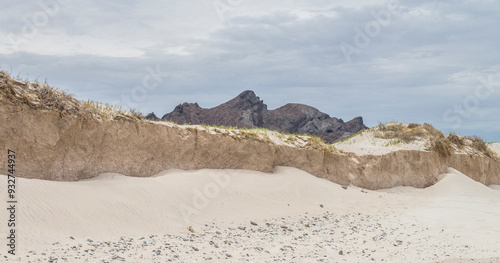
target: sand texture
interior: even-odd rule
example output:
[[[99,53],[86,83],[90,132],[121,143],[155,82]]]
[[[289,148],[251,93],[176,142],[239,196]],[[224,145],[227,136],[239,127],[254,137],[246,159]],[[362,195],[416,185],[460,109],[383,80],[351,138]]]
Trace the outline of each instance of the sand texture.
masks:
[[[500,156],[500,143],[493,143],[489,144],[490,149],[496,153]]]
[[[242,170],[206,170],[191,171],[169,170],[148,178],[127,177],[119,174],[103,174],[93,179],[74,182],[60,182],[31,179],[19,179],[18,238],[18,256],[5,258],[6,253],[3,247],[0,256],[3,262],[48,262],[107,262],[111,261],[144,262],[271,262],[276,260],[290,262],[446,262],[469,262],[472,257],[478,262],[496,262],[500,253],[500,191],[497,186],[488,188],[451,168],[436,185],[423,189],[400,187],[376,191],[350,186],[344,189],[339,185],[294,168],[278,167],[273,174]],[[5,176],[0,176],[0,188],[5,189]]]

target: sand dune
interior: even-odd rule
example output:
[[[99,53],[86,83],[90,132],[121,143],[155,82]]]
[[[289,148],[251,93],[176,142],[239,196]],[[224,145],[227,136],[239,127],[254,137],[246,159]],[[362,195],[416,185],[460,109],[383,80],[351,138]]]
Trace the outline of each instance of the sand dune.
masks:
[[[36,110],[22,102],[26,94],[21,92],[16,103],[0,103],[0,144],[5,152],[12,142],[18,142],[13,149],[17,152],[18,174],[22,178],[42,179],[60,181],[76,181],[92,178],[102,173],[112,172],[130,176],[147,177],[169,169],[179,169],[192,170],[209,168],[214,169],[244,169],[271,173],[276,166],[295,167],[321,178],[340,184],[352,184],[373,190],[400,186],[427,187],[436,182],[436,178],[449,167],[460,170],[475,180],[487,185],[500,183],[500,159],[493,159],[479,154],[453,154],[447,159],[435,151],[426,151],[422,140],[406,143],[373,137],[373,130],[367,130],[343,142],[333,147],[310,137],[298,135],[286,135],[268,131],[254,130],[223,129],[218,127],[187,126],[165,123],[161,125],[119,114],[116,120],[106,119],[112,117],[114,113],[100,111],[101,107],[83,106],[78,103],[70,107],[73,111],[79,105],[86,109],[79,115],[63,114],[57,110]],[[87,110],[102,116],[92,121],[86,119]],[[6,162],[0,162],[0,171],[7,171]],[[47,106],[56,105],[52,101]]]
[[[137,235],[146,233],[186,231],[188,226],[214,221],[220,223],[251,219],[255,220],[286,215],[298,215],[304,212],[320,208],[321,203],[331,203],[331,208],[348,208],[347,203],[355,204],[359,198],[355,198],[359,192],[353,189],[346,191],[336,185],[293,168],[279,167],[275,173],[271,174],[242,170],[202,170],[192,171],[170,170],[149,178],[128,177],[117,174],[103,174],[93,179],[76,182],[55,182],[51,181],[18,179],[21,191],[18,196],[22,203],[19,216],[28,219],[21,227],[27,231],[39,231],[40,239],[26,238],[27,245],[43,243],[46,236],[67,237],[68,235],[85,237],[90,236],[101,238],[112,236],[117,238],[124,234]],[[4,186],[6,180],[2,180],[2,188]],[[92,227],[82,227],[90,223]]]
[[[500,156],[500,143],[493,143],[489,144],[490,149],[496,153]]]
[[[59,182],[28,179],[18,179],[19,256],[33,261],[56,259],[60,262],[110,261],[123,259],[128,262],[157,261],[193,262],[244,261],[264,262],[278,260],[293,262],[323,261],[328,262],[397,262],[470,262],[465,260],[472,258],[494,263],[500,252],[500,186],[487,187],[452,169],[435,185],[425,189],[402,187],[376,191],[369,191],[351,186],[345,189],[338,185],[294,168],[278,167],[273,174],[242,170],[205,170],[191,171],[169,170],[148,178],[128,177],[116,174],[103,174],[93,179],[75,182]],[[5,257],[6,251],[2,248],[0,257],[8,261],[17,261],[18,257]],[[0,189],[6,189],[6,177],[0,176]],[[6,221],[6,215],[2,214],[1,220]]]
[[[410,143],[392,143],[396,140],[392,139],[387,139],[379,138],[375,136],[376,132],[373,130],[367,130],[363,132],[347,139],[346,140],[337,142],[333,144],[336,148],[346,152],[350,152],[354,153],[358,155],[384,155],[389,153],[398,151],[402,150],[423,151],[428,151],[425,140],[417,140]]]
[[[471,244],[484,244],[484,246],[493,248],[492,244],[500,248],[500,226],[498,223],[500,219],[500,192],[497,186],[488,187],[474,181],[468,177],[455,170],[450,168],[449,171],[442,180],[435,185],[420,191],[423,193],[422,200],[424,201],[423,205],[414,207],[412,212],[419,220],[427,225],[436,229],[442,229],[460,238],[455,238],[455,244],[461,244],[464,246]]]

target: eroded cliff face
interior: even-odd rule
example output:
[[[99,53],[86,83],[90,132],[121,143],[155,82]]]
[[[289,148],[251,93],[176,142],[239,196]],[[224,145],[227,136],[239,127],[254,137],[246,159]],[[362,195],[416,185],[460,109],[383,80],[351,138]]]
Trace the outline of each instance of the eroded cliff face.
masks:
[[[426,187],[435,183],[448,167],[452,167],[484,184],[500,184],[500,160],[485,157],[465,155],[453,155],[445,159],[434,152],[414,151],[399,151],[377,156],[369,155],[340,154],[324,150],[293,147],[264,142],[239,139],[192,129],[185,129],[155,124],[147,121],[96,121],[48,110],[36,110],[21,104],[16,105],[2,101],[0,105],[0,149],[5,157],[0,161],[1,175],[7,172],[6,155],[8,149],[16,151],[17,157],[16,175],[20,177],[53,180],[71,181],[91,178],[106,172],[119,173],[130,176],[147,177],[167,169],[200,169],[204,168],[223,169],[243,169],[270,172],[277,166],[289,166],[301,169],[319,177],[344,185],[350,184],[369,189],[376,189],[400,186]]]

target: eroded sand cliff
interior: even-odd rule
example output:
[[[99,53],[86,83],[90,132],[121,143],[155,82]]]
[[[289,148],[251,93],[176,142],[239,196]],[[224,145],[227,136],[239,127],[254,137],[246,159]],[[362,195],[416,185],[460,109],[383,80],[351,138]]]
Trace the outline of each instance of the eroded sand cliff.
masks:
[[[500,184],[500,163],[497,159],[473,155],[457,154],[444,158],[434,152],[401,150],[382,155],[367,155],[343,154],[323,149],[305,148],[274,144],[269,142],[240,139],[193,129],[185,129],[173,126],[160,125],[147,121],[110,120],[104,121],[91,120],[51,110],[34,109],[25,105],[3,101],[0,107],[0,148],[5,154],[9,148],[17,152],[17,177],[70,181],[91,178],[106,172],[119,173],[130,176],[145,177],[153,175],[163,170],[174,168],[181,169],[224,168],[253,170],[267,172],[272,172],[275,166],[289,166],[298,168],[317,176],[344,185],[351,184],[370,189],[388,188],[401,185],[405,186],[424,187],[434,184],[449,166],[484,184]],[[6,162],[1,162],[2,170],[7,170]]]
[[[49,180],[72,181],[90,178],[107,172],[139,177],[152,176],[164,170],[173,168],[190,170],[207,168],[220,169],[245,169],[272,173],[275,166],[291,166],[342,185],[353,184],[362,188],[376,189],[400,186],[426,187],[435,183],[448,167],[452,167],[486,185],[500,184],[500,160],[492,154],[470,151],[443,156],[434,151],[418,150],[405,150],[389,151],[383,154],[359,154],[347,151],[342,152],[316,138],[298,135],[286,135],[269,131],[251,131],[211,127],[191,127],[141,119],[129,112],[92,102],[82,102],[65,93],[35,82],[27,82],[14,79],[4,72],[0,72],[0,149],[4,154],[5,160],[8,148],[16,152],[16,176]],[[7,172],[7,162],[0,161],[0,169]]]

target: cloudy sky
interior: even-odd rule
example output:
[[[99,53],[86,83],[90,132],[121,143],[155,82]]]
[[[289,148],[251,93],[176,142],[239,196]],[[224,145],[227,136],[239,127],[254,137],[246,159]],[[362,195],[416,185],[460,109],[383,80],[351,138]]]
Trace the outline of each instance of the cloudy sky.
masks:
[[[234,97],[244,90],[254,90],[271,110],[289,102],[308,104],[345,121],[361,115],[368,127],[394,120],[419,123],[428,122],[445,131],[454,131],[466,135],[477,134],[489,141],[500,141],[500,34],[497,27],[500,23],[500,2],[493,0],[434,1],[402,0],[398,1],[354,0],[349,1],[317,0],[284,0],[280,1],[248,0],[153,0],[147,1],[125,0],[118,1],[29,0],[25,1],[2,1],[0,16],[0,67],[4,70],[31,80],[37,79],[73,93],[78,99],[91,100],[135,108],[145,113],[153,111],[160,117],[182,102],[197,102],[203,107],[213,107]]]

